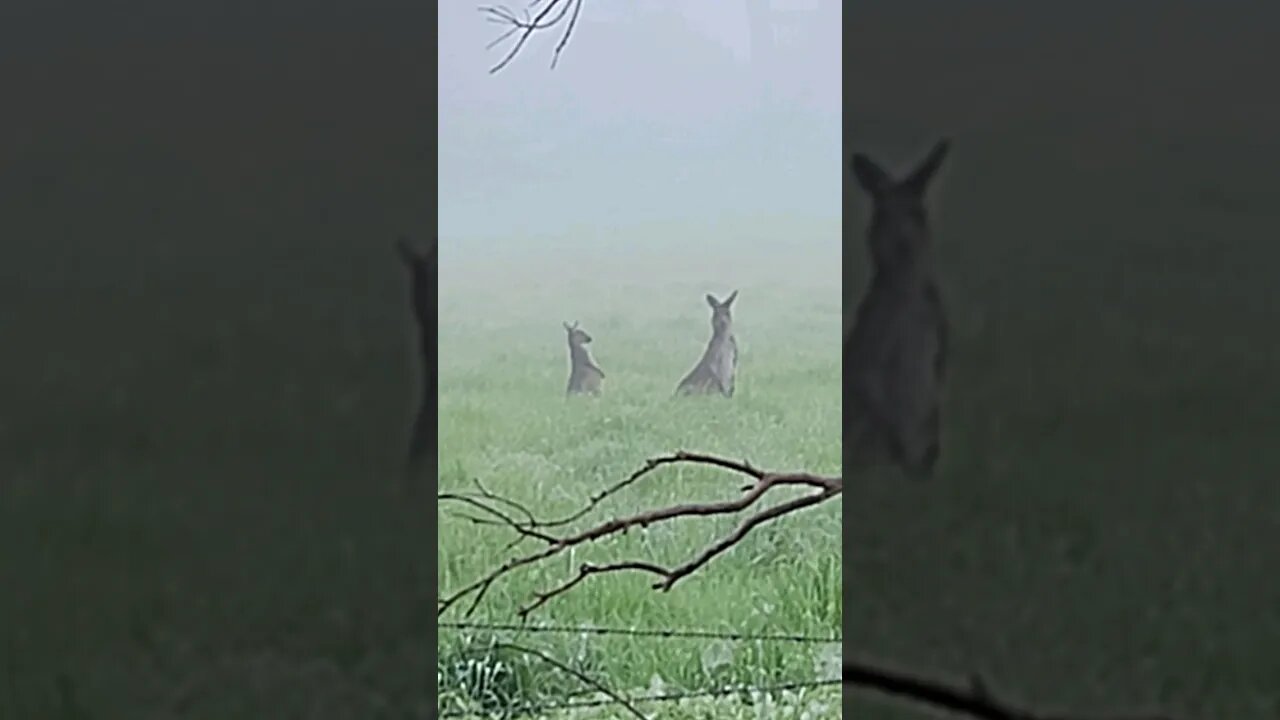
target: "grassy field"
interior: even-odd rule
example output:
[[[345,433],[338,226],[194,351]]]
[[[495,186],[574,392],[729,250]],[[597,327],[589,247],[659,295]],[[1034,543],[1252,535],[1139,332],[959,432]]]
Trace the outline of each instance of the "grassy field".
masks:
[[[1255,91],[1274,52],[1265,33],[1277,13],[1249,3],[1059,4],[876,2],[858,5],[844,47],[855,73],[847,80],[845,121],[855,144],[894,165],[909,163],[943,132],[956,139],[935,199],[938,252],[954,323],[954,368],[945,412],[946,440],[938,481],[927,487],[852,481],[845,495],[846,657],[873,656],[962,681],[977,672],[1014,700],[1099,714],[1158,704],[1200,718],[1274,718],[1280,709],[1280,581],[1273,549],[1280,545],[1280,340],[1276,282],[1280,239],[1278,109]],[[928,715],[853,692],[845,716],[893,719]],[[849,251],[845,292],[859,293],[864,274]],[[864,204],[846,205],[847,228],[865,226]]]
[[[472,477],[550,518],[566,515],[655,455],[684,448],[748,458],[761,467],[836,473],[839,467],[839,374],[840,294],[838,221],[818,223],[768,218],[722,222],[719,226],[658,226],[630,229],[589,251],[517,251],[491,256],[441,245],[440,426],[441,489],[470,489]],[[841,628],[840,510],[835,502],[759,530],[734,550],[667,594],[652,593],[643,575],[598,578],[548,605],[533,619],[549,623],[832,636]],[[622,689],[643,689],[660,682],[669,691],[699,689],[730,682],[766,685],[833,677],[839,646],[745,642],[532,636],[524,639]],[[515,575],[490,591],[475,618],[508,623],[533,592],[563,582],[583,560],[640,558],[677,565],[732,528],[735,519],[693,519],[651,528]],[[740,290],[734,309],[741,361],[735,397],[671,398],[675,385],[697,360],[711,331],[705,293],[721,296]],[[589,519],[598,522],[619,514],[683,502],[734,497],[741,480],[721,472],[672,467],[607,503]],[[439,553],[441,590],[459,587],[508,560],[509,534],[443,516]],[[565,399],[568,359],[563,321],[578,321],[594,338],[592,353],[607,375],[601,397]],[[511,702],[536,702],[581,689],[576,681],[527,662],[514,675],[494,679],[489,689]],[[448,696],[479,695],[469,661],[486,640],[442,629],[440,644],[442,685]],[[729,718],[744,710],[719,701],[694,707]],[[670,250],[652,237],[695,246],[673,264]],[[838,716],[837,688],[819,694],[830,718]],[[799,712],[818,700],[808,694],[786,701]],[[665,718],[678,710],[654,707]]]

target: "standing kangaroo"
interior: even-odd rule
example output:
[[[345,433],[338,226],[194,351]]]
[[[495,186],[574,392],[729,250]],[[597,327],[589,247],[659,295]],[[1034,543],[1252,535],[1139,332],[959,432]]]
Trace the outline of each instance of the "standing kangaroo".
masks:
[[[435,432],[436,396],[437,288],[437,237],[425,253],[413,247],[407,238],[401,237],[397,240],[396,247],[401,259],[409,270],[411,302],[420,342],[419,354],[422,377],[422,394],[416,416],[411,429],[407,457],[407,476],[414,475],[428,452],[434,448]]]
[[[709,293],[705,298],[712,310],[712,336],[699,362],[680,382],[676,391],[676,395],[706,394],[718,392],[727,397],[733,397],[738,353],[736,339],[733,333],[731,307],[738,294],[736,289],[722,302]]]
[[[950,145],[945,138],[937,143],[920,165],[903,179],[896,180],[867,156],[855,153],[850,167],[859,185],[871,197],[872,213],[867,235],[872,265],[870,286],[857,309],[852,330],[846,328],[843,364],[845,426],[844,430],[845,472],[889,460],[912,476],[931,477],[940,455],[940,403],[947,358],[947,324],[934,268],[932,241],[924,202],[927,189],[946,156]]]
[[[567,333],[570,361],[570,374],[565,395],[584,394],[599,395],[605,374],[591,357],[586,345],[592,341],[592,337],[586,332],[578,327],[576,320],[572,325],[566,322],[562,323]]]

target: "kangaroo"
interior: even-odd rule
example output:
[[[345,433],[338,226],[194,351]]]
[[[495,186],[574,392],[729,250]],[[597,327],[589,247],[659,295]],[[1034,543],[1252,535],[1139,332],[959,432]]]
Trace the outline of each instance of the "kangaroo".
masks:
[[[930,228],[924,202],[927,189],[948,153],[949,141],[940,140],[916,169],[898,181],[864,154],[854,154],[850,167],[859,185],[870,196],[872,212],[867,237],[872,267],[870,286],[859,304],[851,330],[846,324],[843,354],[845,467],[864,467],[888,460],[912,476],[930,478],[941,453],[940,423],[941,397],[947,362],[948,326],[935,272]]]
[[[738,357],[737,343],[732,328],[731,306],[739,293],[736,289],[722,302],[709,293],[704,297],[712,310],[712,335],[699,362],[680,382],[676,391],[676,395],[708,394],[716,391],[727,397],[733,397],[735,386],[735,375]]]
[[[396,241],[396,248],[401,259],[409,270],[411,303],[420,343],[419,353],[423,388],[416,416],[411,428],[406,463],[408,475],[414,474],[429,451],[434,448],[437,389],[436,364],[437,322],[437,237],[426,252],[414,248],[408,239],[402,236]]]
[[[604,373],[591,357],[586,345],[592,342],[592,337],[585,331],[579,328],[576,321],[571,325],[566,322],[562,323],[567,333],[570,361],[570,374],[565,396],[580,394],[600,395],[602,380],[606,377]]]

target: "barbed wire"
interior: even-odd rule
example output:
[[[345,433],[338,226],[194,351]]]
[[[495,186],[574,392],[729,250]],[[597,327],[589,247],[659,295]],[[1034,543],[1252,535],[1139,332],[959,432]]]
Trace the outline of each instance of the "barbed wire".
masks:
[[[650,702],[677,702],[681,700],[724,696],[743,693],[783,692],[816,688],[840,684],[841,679],[827,679],[810,681],[785,683],[763,686],[751,686],[747,685],[673,693],[667,693],[626,698],[628,702],[635,704]],[[620,704],[616,700],[606,699],[550,704],[526,704],[498,711],[448,710],[440,712],[439,718],[498,716],[506,718],[527,716],[550,711],[567,710]]]
[[[717,639],[742,642],[756,641],[825,644],[842,643],[842,636],[817,636],[782,633],[757,634],[737,632],[722,632],[668,628],[632,628],[556,625],[533,625],[512,623],[439,622],[438,628],[457,630],[478,630],[524,632],[535,634],[583,634],[588,635],[691,639]]]

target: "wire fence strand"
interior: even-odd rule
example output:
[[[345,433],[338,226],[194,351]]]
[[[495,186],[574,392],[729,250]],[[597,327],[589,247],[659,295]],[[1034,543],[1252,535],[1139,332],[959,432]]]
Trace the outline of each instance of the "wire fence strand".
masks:
[[[478,630],[520,632],[539,634],[566,634],[643,637],[674,639],[714,639],[744,642],[756,641],[825,644],[842,644],[842,636],[817,636],[797,634],[777,633],[760,634],[679,629],[645,628],[624,628],[589,626],[533,625],[513,623],[495,623],[440,622],[437,627],[453,630]]]
[[[635,637],[658,639],[697,639],[742,642],[782,642],[812,644],[842,644],[841,636],[820,636],[790,633],[760,633],[726,632],[671,628],[635,628],[559,625],[537,625],[514,623],[439,622],[437,628],[455,631],[487,631],[538,634],[562,634]],[[794,691],[828,686],[840,683],[841,679],[822,679],[760,686],[736,685],[719,688],[645,695],[627,698],[627,703],[674,702],[689,699],[717,697],[737,694]],[[498,711],[456,710],[440,710],[439,718],[479,717],[494,716],[506,718],[525,717],[542,713],[620,704],[618,700],[601,698],[592,700],[568,700],[546,704],[521,704]]]

